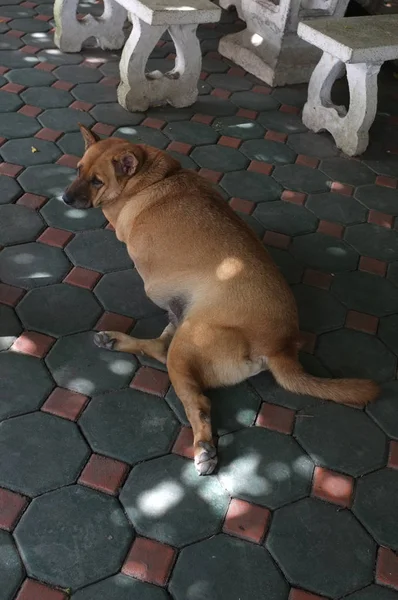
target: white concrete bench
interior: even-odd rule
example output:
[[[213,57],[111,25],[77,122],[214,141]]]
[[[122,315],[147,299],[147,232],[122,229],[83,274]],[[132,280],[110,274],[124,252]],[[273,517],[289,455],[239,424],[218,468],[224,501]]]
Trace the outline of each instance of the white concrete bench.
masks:
[[[121,82],[118,89],[118,100],[121,105],[131,111],[144,111],[153,106],[169,103],[177,108],[192,105],[196,101],[198,94],[197,86],[201,70],[202,59],[200,45],[196,35],[197,26],[202,23],[218,22],[221,15],[221,9],[209,0],[104,0],[105,8],[102,17],[96,18],[89,15],[79,22],[76,18],[77,0],[55,0],[54,10],[56,25],[55,42],[60,49],[66,52],[78,52],[89,37],[95,37],[103,49],[120,49],[124,42],[123,27],[127,14],[133,25],[131,33],[124,47],[120,62],[120,76]],[[156,44],[167,29],[176,47],[176,57],[173,69],[164,74],[159,71],[146,72],[147,61]]]
[[[322,50],[323,56],[313,72],[308,86],[308,98],[303,111],[303,122],[310,129],[316,132],[323,130],[329,131],[334,138],[336,145],[348,155],[352,156],[364,153],[369,141],[369,130],[375,118],[377,107],[377,78],[381,65],[386,61],[398,58],[398,15],[382,15],[336,19],[323,19],[301,22],[298,27],[298,36]],[[346,67],[350,95],[348,112],[345,107],[333,105],[331,98],[331,90],[334,83],[344,72]]]

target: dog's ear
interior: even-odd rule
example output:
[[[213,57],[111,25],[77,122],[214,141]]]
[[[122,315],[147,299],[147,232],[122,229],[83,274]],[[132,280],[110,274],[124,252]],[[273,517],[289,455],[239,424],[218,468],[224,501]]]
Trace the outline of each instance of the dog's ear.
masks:
[[[100,140],[100,139],[95,133],[91,131],[85,126],[79,123],[79,127],[85,144],[85,151],[91,146]]]
[[[136,156],[131,152],[125,152],[121,154],[116,156],[112,160],[114,166],[115,172],[117,176],[131,177],[136,171],[138,166],[138,160]]]

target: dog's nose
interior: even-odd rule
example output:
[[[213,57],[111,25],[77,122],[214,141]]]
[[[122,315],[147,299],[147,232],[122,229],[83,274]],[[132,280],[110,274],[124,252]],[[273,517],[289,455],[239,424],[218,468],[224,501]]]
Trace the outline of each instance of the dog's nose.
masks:
[[[65,192],[62,196],[62,199],[65,204],[70,205],[72,202],[72,198],[66,193]]]

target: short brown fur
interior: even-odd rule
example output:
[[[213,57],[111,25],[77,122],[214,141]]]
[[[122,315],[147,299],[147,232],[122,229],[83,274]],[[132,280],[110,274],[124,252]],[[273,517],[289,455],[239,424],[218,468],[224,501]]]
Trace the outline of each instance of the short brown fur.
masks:
[[[102,332],[96,336],[96,342],[100,347],[126,352],[147,354],[167,365],[171,381],[184,406],[194,434],[195,465],[200,475],[214,471],[217,459],[212,437],[209,400],[203,391],[209,388],[234,384],[268,368],[282,387],[292,392],[350,404],[363,405],[376,398],[380,389],[370,380],[348,379],[333,380],[314,377],[306,373],[298,361],[299,333],[297,310],[291,290],[261,243],[208,182],[196,173],[182,168],[171,156],[155,148],[114,138],[99,141],[88,129],[81,127],[87,149],[79,165],[79,175],[66,192],[64,198],[67,203],[80,208],[99,206],[115,229],[118,239],[126,244],[129,254],[144,282],[147,296],[159,306],[169,311],[170,323],[161,336],[153,340],[139,340],[118,332]]]

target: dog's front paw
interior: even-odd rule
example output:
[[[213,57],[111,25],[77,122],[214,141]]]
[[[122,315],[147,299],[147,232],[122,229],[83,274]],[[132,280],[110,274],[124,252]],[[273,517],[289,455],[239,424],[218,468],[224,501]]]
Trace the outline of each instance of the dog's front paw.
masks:
[[[218,461],[216,448],[208,442],[199,442],[199,446],[204,450],[195,456],[195,467],[197,471],[200,476],[209,475],[215,470]]]
[[[111,338],[109,334],[105,332],[99,332],[94,335],[94,341],[95,345],[102,349],[113,350],[116,342],[116,339]]]

